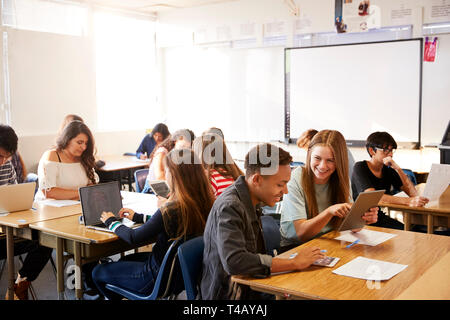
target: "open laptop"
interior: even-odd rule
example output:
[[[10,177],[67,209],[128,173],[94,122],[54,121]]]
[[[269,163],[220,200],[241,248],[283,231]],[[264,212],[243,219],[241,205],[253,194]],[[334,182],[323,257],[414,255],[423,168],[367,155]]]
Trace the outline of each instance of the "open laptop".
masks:
[[[0,214],[2,214],[19,211],[27,210],[31,209],[33,204],[36,184],[36,182],[28,182],[30,183],[14,184],[0,186]]]
[[[365,222],[362,218],[362,215],[370,209],[370,208],[378,206],[378,203],[385,192],[384,188],[383,190],[379,190],[362,192],[359,194],[351,209],[345,217],[342,223],[339,227],[337,231],[341,231],[357,229],[363,228],[365,226]]]
[[[137,227],[139,225],[127,219],[121,219],[118,213],[123,206],[118,181],[113,181],[111,182],[103,183],[79,188],[79,193],[82,210],[83,220],[86,227],[102,231],[111,232],[100,219],[102,212],[112,212],[118,220],[122,222],[129,227]]]

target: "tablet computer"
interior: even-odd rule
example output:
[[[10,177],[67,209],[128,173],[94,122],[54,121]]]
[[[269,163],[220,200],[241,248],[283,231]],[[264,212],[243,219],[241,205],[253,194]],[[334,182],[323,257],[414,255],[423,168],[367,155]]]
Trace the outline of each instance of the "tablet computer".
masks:
[[[153,181],[149,181],[149,184],[152,190],[155,194],[164,198],[168,198],[169,192],[170,194],[170,189],[166,181],[162,180],[157,180]]]
[[[378,206],[379,201],[385,192],[385,190],[377,190],[371,191],[361,192],[358,196],[355,202],[350,210],[344,219],[337,231],[341,231],[357,229],[363,228],[365,226],[365,222],[362,217],[370,208]]]

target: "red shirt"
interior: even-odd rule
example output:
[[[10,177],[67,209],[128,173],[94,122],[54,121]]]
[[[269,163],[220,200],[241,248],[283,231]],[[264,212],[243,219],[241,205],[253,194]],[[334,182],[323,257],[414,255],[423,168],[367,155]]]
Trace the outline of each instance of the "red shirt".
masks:
[[[210,173],[210,178],[212,189],[213,187],[214,194],[216,197],[220,195],[227,187],[234,183],[234,182],[233,178],[229,178],[225,177],[218,172],[217,170],[211,168]]]

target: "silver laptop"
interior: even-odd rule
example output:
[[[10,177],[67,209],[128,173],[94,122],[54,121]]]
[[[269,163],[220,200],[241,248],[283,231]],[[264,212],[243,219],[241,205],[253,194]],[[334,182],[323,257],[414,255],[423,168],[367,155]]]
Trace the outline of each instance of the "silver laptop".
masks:
[[[370,208],[378,206],[379,201],[385,192],[384,188],[383,190],[368,191],[360,193],[352,207],[344,219],[344,220],[338,229],[340,231],[350,230],[363,228],[365,226],[365,222],[362,218],[362,215],[370,209]]]
[[[36,184],[36,182],[28,182],[30,183],[14,184],[0,186],[0,214],[8,213],[13,212],[27,210],[31,209],[33,204]]]
[[[120,222],[129,227],[137,227],[139,225],[127,219],[121,219],[118,214],[122,206],[123,208],[119,185],[117,181],[113,181],[111,182],[98,184],[79,188],[79,193],[82,210],[83,220],[86,227],[102,231],[111,232],[100,219],[102,212],[112,212]]]

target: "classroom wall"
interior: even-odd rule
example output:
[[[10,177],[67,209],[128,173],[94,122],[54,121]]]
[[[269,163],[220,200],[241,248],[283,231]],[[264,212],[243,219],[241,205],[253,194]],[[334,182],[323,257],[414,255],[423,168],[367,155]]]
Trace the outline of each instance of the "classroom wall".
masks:
[[[162,25],[175,25],[183,36],[174,37],[170,34],[158,33],[160,48],[159,53],[160,59],[168,63],[174,51],[180,51],[196,42],[196,35],[200,34],[205,47],[210,43],[221,40],[218,34],[228,25],[232,33],[236,26],[251,23],[262,24],[285,21],[285,29],[281,33],[288,34],[288,40],[291,36],[294,22],[297,18],[292,15],[284,2],[276,0],[245,0],[233,2],[165,12],[159,14],[158,22]],[[450,34],[438,35],[439,41],[436,61],[432,63],[424,62],[423,71],[422,124],[422,145],[437,145],[440,141],[450,116],[448,104],[450,100],[450,80],[448,76],[450,69]],[[422,36],[422,23],[437,22],[431,18],[430,8],[432,1],[412,0],[408,1],[390,0],[379,1],[373,0],[371,4],[381,7],[380,27],[399,25],[413,25],[413,38]],[[334,17],[335,1],[315,1],[296,1],[300,9],[300,17],[306,26],[305,33],[334,32]],[[273,71],[283,65],[282,47],[275,48],[243,49],[221,49],[218,45],[216,50],[221,50],[225,54],[231,50],[273,51],[279,49],[280,57],[275,58],[262,68],[258,77],[264,81],[264,88],[271,90],[284,90],[280,84],[283,80],[283,70]],[[428,148],[425,150],[402,150],[396,154],[397,159],[404,162],[403,167],[421,168],[430,166],[432,162],[439,162],[439,149]],[[234,157],[242,160],[249,148],[255,144],[252,139],[252,143],[231,141],[227,142]],[[271,92],[270,97],[272,106],[282,111],[284,107],[284,92],[276,93]],[[171,95],[170,85],[163,86],[162,100],[167,111],[174,107],[166,96]],[[281,144],[293,154],[296,160],[303,161],[305,154],[294,146],[288,146]],[[357,162],[367,158],[365,148],[351,148]],[[407,9],[410,13],[399,18],[392,13]],[[175,77],[176,73],[165,74],[162,82]],[[231,106],[222,106],[223,114],[235,107]],[[407,115],[398,121],[409,121]],[[240,69],[245,69],[249,65],[243,64]],[[241,83],[242,79],[235,78],[236,82]],[[272,127],[281,127],[278,122]],[[189,82],[185,89],[189,92]],[[278,140],[279,134],[272,138]]]
[[[21,91],[11,88],[11,102],[18,106],[13,115],[13,123],[20,138],[19,149],[24,156],[27,167],[35,168],[41,155],[53,142],[53,134],[66,113],[77,113],[82,116],[95,134],[100,154],[111,154],[135,151],[145,133],[140,131],[96,133],[95,84],[91,62],[85,58],[90,46],[77,40],[50,34],[19,30],[8,30],[11,34],[8,44],[14,55],[9,57],[11,66],[20,71],[10,79],[15,86],[21,86]],[[276,0],[243,0],[219,4],[161,12],[158,19],[159,26],[156,39],[159,47],[157,59],[161,83],[159,101],[167,114],[177,114],[176,110],[171,109],[166,83],[170,78],[166,71],[170,61],[169,52],[174,52],[185,46],[193,48],[194,42],[219,40],[218,29],[223,31],[229,25],[233,34],[240,27],[253,23],[257,25],[258,43],[262,43],[260,28],[279,27],[280,34],[292,34],[297,18],[292,15],[284,1]],[[422,136],[423,145],[439,143],[450,115],[448,104],[450,100],[450,35],[439,35],[437,62],[424,64]],[[283,47],[251,48],[254,57],[261,51],[269,52],[273,60],[265,60],[266,65],[260,67],[258,77],[264,83],[262,92],[248,97],[262,99],[276,110],[284,107],[283,79],[283,57],[276,58],[276,52],[283,52]],[[301,33],[334,32],[334,0],[301,0],[296,2],[300,7]],[[396,20],[395,24],[413,24],[414,36],[420,36],[421,24],[431,22],[428,4],[434,2],[425,0],[372,0],[371,4],[379,5],[384,9],[412,7],[412,14],[407,18]],[[79,75],[66,84],[57,70],[43,68],[44,64],[52,67],[52,61],[67,62],[67,67]],[[227,141],[234,158],[242,159],[254,143]],[[248,55],[249,49],[239,49],[241,53],[231,53],[239,58],[239,68],[249,68],[249,64],[242,57]],[[298,161],[304,161],[304,153],[293,145],[287,146],[280,144],[290,151]],[[381,26],[392,25],[392,18],[387,10],[382,10]],[[365,149],[353,149],[356,160],[365,158]],[[405,151],[405,159],[422,154],[420,150]],[[426,153],[431,155],[428,161],[439,161],[437,149]],[[277,130],[282,130],[282,125],[276,115],[271,117]],[[34,99],[46,96],[48,103],[36,105]],[[200,135],[204,123],[200,123],[195,133]],[[51,75],[49,82],[43,82],[43,75]],[[259,88],[261,83],[253,82],[250,88]],[[234,77],[243,76],[236,68]],[[170,130],[178,129],[181,124],[177,123]],[[149,118],[149,129],[155,124]],[[244,111],[247,101],[239,107]],[[415,166],[420,166],[421,160],[417,160]],[[395,156],[402,158],[400,153]],[[77,62],[71,66],[71,61]],[[184,108],[184,104],[177,107]]]

